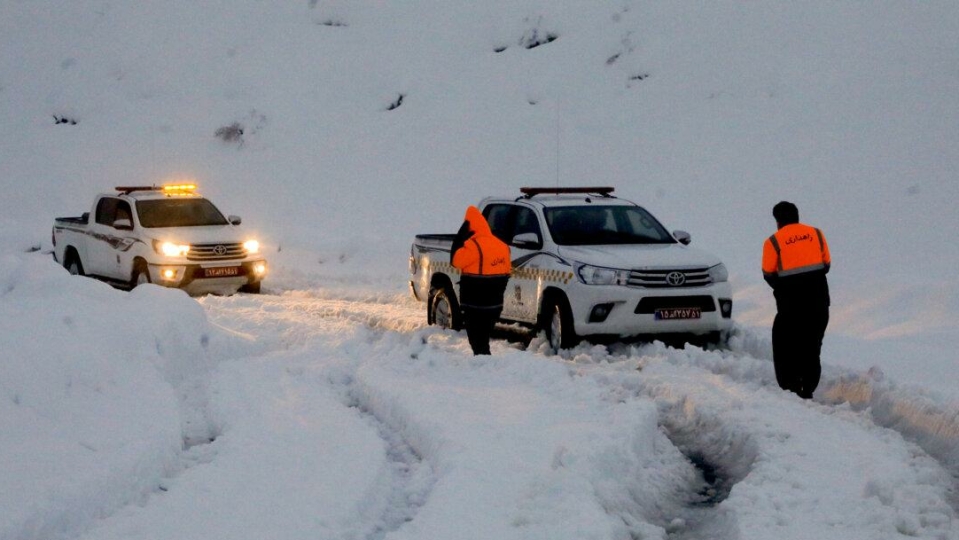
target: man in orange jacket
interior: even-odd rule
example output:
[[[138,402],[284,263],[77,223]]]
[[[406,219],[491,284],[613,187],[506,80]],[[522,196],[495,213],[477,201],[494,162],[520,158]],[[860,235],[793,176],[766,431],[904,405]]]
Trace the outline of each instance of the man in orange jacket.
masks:
[[[490,355],[489,341],[492,330],[502,311],[504,295],[511,269],[510,251],[508,245],[493,235],[487,221],[476,207],[470,206],[466,209],[465,219],[451,247],[451,264],[461,271],[459,302],[464,311],[468,340],[475,355]]]
[[[772,330],[773,358],[777,381],[782,389],[794,392],[804,399],[811,399],[821,377],[820,355],[823,337],[828,324],[830,299],[826,275],[830,269],[831,259],[826,239],[819,229],[800,223],[798,209],[794,204],[783,200],[772,209],[779,230],[765,241],[763,249],[762,268],[764,278],[773,289],[777,305],[777,311]]]

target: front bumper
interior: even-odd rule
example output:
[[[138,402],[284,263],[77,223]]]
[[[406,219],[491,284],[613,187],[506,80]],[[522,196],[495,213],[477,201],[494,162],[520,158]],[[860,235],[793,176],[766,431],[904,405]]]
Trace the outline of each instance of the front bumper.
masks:
[[[191,295],[214,294],[232,294],[238,291],[241,287],[259,282],[266,276],[268,269],[266,261],[261,259],[239,263],[197,264],[158,264],[152,263],[148,265],[152,283],[168,287],[182,289]]]
[[[732,326],[732,292],[729,283],[723,282],[700,287],[670,288],[638,288],[612,285],[606,286],[594,286],[582,284],[572,285],[568,295],[572,312],[575,333],[580,336],[609,335],[628,337],[643,335],[678,334],[701,335],[731,330]],[[663,309],[694,310],[700,315],[696,318],[678,318],[664,319],[657,316],[657,312]]]

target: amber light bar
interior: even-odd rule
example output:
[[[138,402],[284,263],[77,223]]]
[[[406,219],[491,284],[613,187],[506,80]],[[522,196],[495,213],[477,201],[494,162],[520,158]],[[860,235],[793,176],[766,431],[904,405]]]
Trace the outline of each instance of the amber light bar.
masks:
[[[194,184],[166,184],[162,186],[162,190],[167,193],[179,193],[192,192],[196,190],[197,186]]]

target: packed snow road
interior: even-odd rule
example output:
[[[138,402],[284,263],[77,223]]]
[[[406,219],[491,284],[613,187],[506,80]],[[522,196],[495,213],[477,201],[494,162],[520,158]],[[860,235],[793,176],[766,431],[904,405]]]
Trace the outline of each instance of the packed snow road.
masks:
[[[560,356],[544,356],[537,338],[529,346],[497,340],[491,357],[472,357],[464,335],[424,326],[423,305],[393,293],[334,290],[200,298],[209,320],[246,341],[245,356],[219,362],[202,399],[193,399],[212,441],[190,444],[183,454],[183,466],[146,500],[120,510],[81,537],[87,539],[137,538],[432,539],[644,539],[959,538],[956,515],[954,446],[948,419],[940,419],[937,438],[910,431],[909,414],[878,413],[861,399],[845,403],[864,388],[895,402],[895,392],[862,376],[827,371],[821,400],[807,403],[777,389],[762,339],[738,335],[731,351],[676,350],[659,345],[602,347],[583,345]]]

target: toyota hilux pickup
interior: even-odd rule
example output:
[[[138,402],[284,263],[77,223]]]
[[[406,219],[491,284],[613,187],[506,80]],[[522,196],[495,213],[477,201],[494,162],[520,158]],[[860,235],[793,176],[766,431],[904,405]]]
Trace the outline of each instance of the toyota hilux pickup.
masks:
[[[147,283],[182,289],[192,295],[205,294],[259,293],[267,270],[267,262],[261,254],[259,242],[242,231],[238,215],[225,217],[213,203],[196,192],[196,184],[169,184],[161,186],[121,186],[115,188],[116,192],[96,195],[91,211],[79,217],[55,218],[52,234],[54,258],[72,274],[95,277],[121,288],[131,288]]]
[[[691,236],[683,231],[669,232],[653,215],[638,204],[613,196],[614,188],[602,187],[546,188],[521,188],[521,197],[485,198],[478,207],[489,222],[492,232],[511,247],[512,269],[500,322],[521,325],[544,333],[553,351],[573,346],[581,339],[635,338],[708,344],[720,342],[732,327],[732,294],[725,265],[715,256],[689,246]],[[455,234],[422,234],[415,237],[409,257],[410,287],[415,298],[426,302],[428,323],[459,330],[464,322],[458,299],[459,271],[450,265],[450,250]]]

